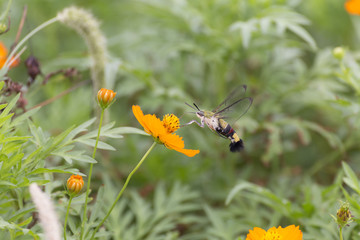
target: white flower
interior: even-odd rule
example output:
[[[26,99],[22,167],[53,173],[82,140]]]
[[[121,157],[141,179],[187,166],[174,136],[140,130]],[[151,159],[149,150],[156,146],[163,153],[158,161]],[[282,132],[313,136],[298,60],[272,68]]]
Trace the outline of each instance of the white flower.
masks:
[[[43,192],[41,190],[36,183],[32,183],[29,187],[30,193],[33,201],[37,209],[39,214],[40,222],[44,230],[45,239],[48,240],[61,240],[60,233],[60,225],[52,202],[51,201],[50,197],[48,196]]]

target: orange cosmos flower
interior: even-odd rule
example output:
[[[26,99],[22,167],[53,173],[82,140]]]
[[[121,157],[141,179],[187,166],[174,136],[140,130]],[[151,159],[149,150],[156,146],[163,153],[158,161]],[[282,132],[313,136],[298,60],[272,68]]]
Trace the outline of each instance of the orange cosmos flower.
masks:
[[[7,59],[8,52],[6,47],[5,46],[1,41],[0,43],[0,70],[3,67]],[[10,68],[15,66],[18,65],[19,61],[20,60],[13,58],[15,57],[12,57],[10,62],[11,62],[10,66],[9,66]]]
[[[299,226],[295,228],[295,225],[291,225],[283,229],[281,226],[277,228],[273,227],[266,231],[260,228],[256,227],[252,230],[249,230],[249,234],[247,235],[246,240],[271,240],[275,239],[280,240],[302,240],[302,236],[303,236],[302,232],[299,230]]]
[[[84,185],[84,182],[82,176],[78,175],[72,175],[67,181],[67,188],[70,194],[75,194],[79,193],[82,189]]]
[[[345,4],[345,8],[346,10],[349,14],[360,15],[360,0],[348,0]]]
[[[101,108],[104,109],[105,109],[113,103],[113,99],[115,98],[116,94],[117,93],[113,91],[108,89],[102,88],[98,91],[97,96],[98,102]]]
[[[136,118],[143,127],[145,131],[149,134],[153,136],[154,140],[158,142],[165,145],[169,149],[174,150],[184,154],[190,157],[194,156],[200,152],[199,150],[184,149],[184,142],[181,137],[173,133],[179,128],[179,118],[172,114],[165,115],[162,121],[154,115],[149,115],[151,114],[144,115],[141,109],[138,105],[133,105],[132,110]]]

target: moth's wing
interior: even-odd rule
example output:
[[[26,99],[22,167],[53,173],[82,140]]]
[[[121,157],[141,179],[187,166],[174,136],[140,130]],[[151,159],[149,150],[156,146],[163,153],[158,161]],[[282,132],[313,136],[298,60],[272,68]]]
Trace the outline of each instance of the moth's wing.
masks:
[[[232,124],[234,123],[246,113],[250,107],[253,101],[253,99],[249,97],[244,97],[237,100],[215,113],[216,116],[220,118],[225,119],[228,123]]]
[[[247,86],[245,85],[242,85],[235,87],[225,99],[225,100],[218,105],[212,112],[216,113],[220,111],[220,109],[224,109],[225,107],[230,105],[236,101],[237,100],[244,97],[247,89]]]

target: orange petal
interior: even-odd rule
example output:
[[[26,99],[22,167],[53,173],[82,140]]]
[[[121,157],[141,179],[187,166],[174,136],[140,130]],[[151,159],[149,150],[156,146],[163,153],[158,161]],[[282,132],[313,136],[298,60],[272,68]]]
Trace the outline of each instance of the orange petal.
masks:
[[[0,58],[6,58],[8,53],[7,49],[3,43],[1,41],[0,44]]]
[[[143,124],[143,119],[144,115],[140,107],[141,106],[135,105],[133,105],[132,108],[133,113],[136,118],[141,125],[145,128]]]
[[[175,151],[182,153],[189,157],[193,157],[194,156],[200,152],[199,150],[185,149],[178,149],[174,148]]]
[[[160,141],[164,143],[167,147],[174,149],[175,148],[184,148],[184,140],[183,142],[182,138],[175,134],[167,134],[160,136]]]
[[[345,7],[346,11],[350,14],[355,14],[360,15],[360,0],[350,0],[345,3]]]
[[[0,69],[3,67],[6,61],[6,58],[1,58],[0,56]]]
[[[7,50],[5,46],[4,46],[2,42],[0,42],[0,68],[2,68],[6,61],[7,54]]]
[[[144,115],[141,109],[138,105],[133,105],[132,108],[134,114],[139,123],[142,125],[145,131],[146,132],[154,137],[158,137],[160,135],[166,134],[166,130],[161,121],[161,120],[154,115],[149,115],[151,114]]]
[[[150,131],[153,136],[156,137],[160,137],[158,136],[163,135],[167,134],[165,127],[163,125],[162,121],[154,115],[147,114],[144,119],[147,127]]]
[[[154,130],[152,126],[156,125],[156,120],[155,122],[154,117],[156,118],[156,117],[151,115],[149,114],[145,115],[144,115],[142,119],[142,123],[140,122],[142,126],[143,126],[145,131],[153,136],[157,137],[155,133],[154,135]]]
[[[247,235],[246,240],[256,240],[263,239],[263,238],[266,233],[267,232],[263,229],[256,227],[252,230],[249,230],[249,234]]]
[[[149,115],[151,114],[144,115],[141,109],[138,105],[133,105],[132,110],[135,116],[138,121],[143,127],[146,132],[156,138],[168,148],[182,153],[190,157],[194,156],[200,152],[199,150],[184,149],[184,143],[181,137],[180,137],[175,134],[169,134],[167,130],[164,126],[162,121],[154,115]]]
[[[20,61],[18,60],[20,59],[16,58],[12,57],[10,61],[11,65],[10,63],[10,67],[14,67],[18,65]]]
[[[135,105],[133,105],[132,108],[133,113],[136,118],[138,121],[143,127],[146,133],[151,134],[151,132],[147,124],[146,125],[145,117],[140,107],[141,106]]]
[[[283,239],[289,239],[298,240],[302,240],[303,235],[300,229],[299,230],[299,226],[295,227],[295,225],[291,225],[283,229],[279,230],[279,231],[283,237]]]
[[[3,43],[1,41],[0,43],[0,67],[1,69],[4,65],[7,59],[7,55],[8,53],[7,49]],[[10,61],[11,65],[10,63],[9,67],[13,67],[17,65],[18,65],[19,61],[19,59],[17,58],[12,57]]]
[[[194,156],[200,152],[199,150],[185,149],[184,148],[184,142],[182,139],[182,138],[175,134],[165,134],[167,135],[160,136],[160,141],[163,142],[166,147],[173,150],[177,151],[186,155],[189,157],[193,157]]]

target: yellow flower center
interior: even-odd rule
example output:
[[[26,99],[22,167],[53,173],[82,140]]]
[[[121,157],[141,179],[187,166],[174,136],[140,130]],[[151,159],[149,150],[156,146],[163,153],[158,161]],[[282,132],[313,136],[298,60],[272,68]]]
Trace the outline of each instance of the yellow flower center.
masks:
[[[273,231],[267,231],[263,239],[264,240],[281,240],[282,238],[282,236],[277,232],[279,231],[275,230]]]
[[[173,114],[166,114],[163,118],[162,122],[164,127],[165,127],[168,133],[172,133],[176,131],[180,126],[179,118]]]

